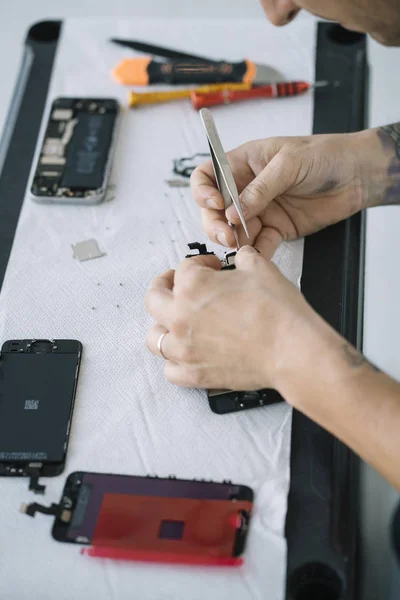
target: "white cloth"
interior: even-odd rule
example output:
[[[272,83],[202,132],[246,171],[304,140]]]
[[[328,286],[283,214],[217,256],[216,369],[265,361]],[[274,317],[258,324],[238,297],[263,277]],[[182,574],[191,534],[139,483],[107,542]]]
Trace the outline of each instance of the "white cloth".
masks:
[[[228,570],[118,563],[81,557],[78,546],[57,543],[50,537],[51,519],[39,515],[33,520],[17,512],[21,502],[38,499],[28,492],[26,479],[0,479],[0,597],[9,600],[184,600],[262,600],[282,600],[284,589],[286,543],[283,534],[289,477],[291,411],[285,404],[226,416],[215,416],[209,409],[204,391],[181,389],[168,384],[163,377],[163,361],[150,355],[145,346],[145,335],[151,323],[144,308],[144,295],[153,276],[175,265],[187,254],[186,242],[204,241],[198,210],[188,189],[168,189],[163,180],[170,175],[172,159],[208,149],[198,115],[186,100],[182,102],[124,110],[112,176],[116,188],[113,201],[95,207],[43,206],[25,200],[1,296],[0,329],[1,340],[16,338],[77,338],[83,343],[84,353],[65,475],[47,480],[46,503],[58,502],[67,473],[82,470],[130,474],[225,479],[251,486],[256,492],[256,506],[243,568]],[[315,23],[302,19],[280,32],[265,21],[163,21],[138,19],[134,21],[114,20],[68,20],[64,23],[49,94],[49,102],[57,96],[116,96],[126,105],[127,91],[112,80],[109,73],[120,59],[134,54],[107,42],[109,37],[136,38],[205,55],[239,60],[245,56],[281,69],[288,79],[312,80],[315,51]],[[224,146],[228,149],[255,137],[311,134],[313,105],[311,93],[296,98],[247,102],[213,110]],[[281,246],[274,259],[292,282],[300,282],[302,241]],[[72,258],[71,244],[94,237],[107,256],[82,263]]]

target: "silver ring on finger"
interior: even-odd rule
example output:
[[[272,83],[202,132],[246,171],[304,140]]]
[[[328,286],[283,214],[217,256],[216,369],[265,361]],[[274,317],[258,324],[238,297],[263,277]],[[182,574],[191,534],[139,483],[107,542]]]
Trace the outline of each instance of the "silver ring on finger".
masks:
[[[157,343],[157,347],[160,354],[163,359],[168,360],[166,356],[164,354],[162,350],[162,343],[164,339],[164,338],[168,332],[169,331],[166,331],[159,336]]]

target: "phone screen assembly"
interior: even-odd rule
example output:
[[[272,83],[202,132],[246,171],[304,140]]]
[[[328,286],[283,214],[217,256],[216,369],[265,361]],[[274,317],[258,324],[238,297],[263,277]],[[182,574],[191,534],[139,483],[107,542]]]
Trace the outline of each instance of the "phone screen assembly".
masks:
[[[277,403],[283,400],[281,396],[276,390],[268,389],[249,391],[237,391],[218,389],[209,389],[207,393],[210,407],[212,411],[218,414],[223,414],[245,410],[269,405]]]
[[[56,515],[52,535],[57,541],[91,545],[84,553],[94,556],[151,562],[171,562],[190,564],[212,564],[231,565],[240,564],[248,531],[254,494],[250,488],[228,482],[219,483],[171,478],[144,477],[81,472],[75,472],[68,476],[60,504],[49,508],[34,504],[23,507],[25,512],[33,516],[37,511]]]
[[[120,111],[120,106],[116,99],[70,98],[58,98],[53,102],[41,145],[39,156],[37,157],[30,187],[31,198],[38,202],[53,203],[98,204],[104,200],[109,179],[116,139],[117,124]]]
[[[82,350],[81,342],[73,340],[12,340],[4,343],[1,353],[0,366],[0,476],[23,476],[31,478],[30,489],[39,493],[45,490],[37,483],[40,476],[54,476],[60,474],[63,470],[65,462]]]

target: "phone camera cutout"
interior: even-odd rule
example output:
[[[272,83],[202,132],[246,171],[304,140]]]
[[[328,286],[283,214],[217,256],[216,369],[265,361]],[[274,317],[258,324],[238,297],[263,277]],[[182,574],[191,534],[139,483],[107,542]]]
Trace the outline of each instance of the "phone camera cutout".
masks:
[[[30,353],[37,354],[47,354],[51,353],[53,348],[53,344],[49,341],[45,340],[38,340],[40,341],[36,341],[31,344],[29,349]]]

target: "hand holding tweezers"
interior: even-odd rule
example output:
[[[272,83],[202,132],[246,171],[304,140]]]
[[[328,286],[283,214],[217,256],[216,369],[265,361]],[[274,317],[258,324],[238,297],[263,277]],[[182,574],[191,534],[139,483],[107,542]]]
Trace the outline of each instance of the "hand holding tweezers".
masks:
[[[239,215],[242,225],[247,237],[249,238],[248,230],[241,207],[238,191],[226,154],[224,150],[212,115],[209,110],[204,108],[200,112],[200,117],[206,133],[211,155],[213,167],[218,188],[224,200],[225,210],[233,203]],[[236,225],[228,222],[233,232],[237,247],[240,248]]]

